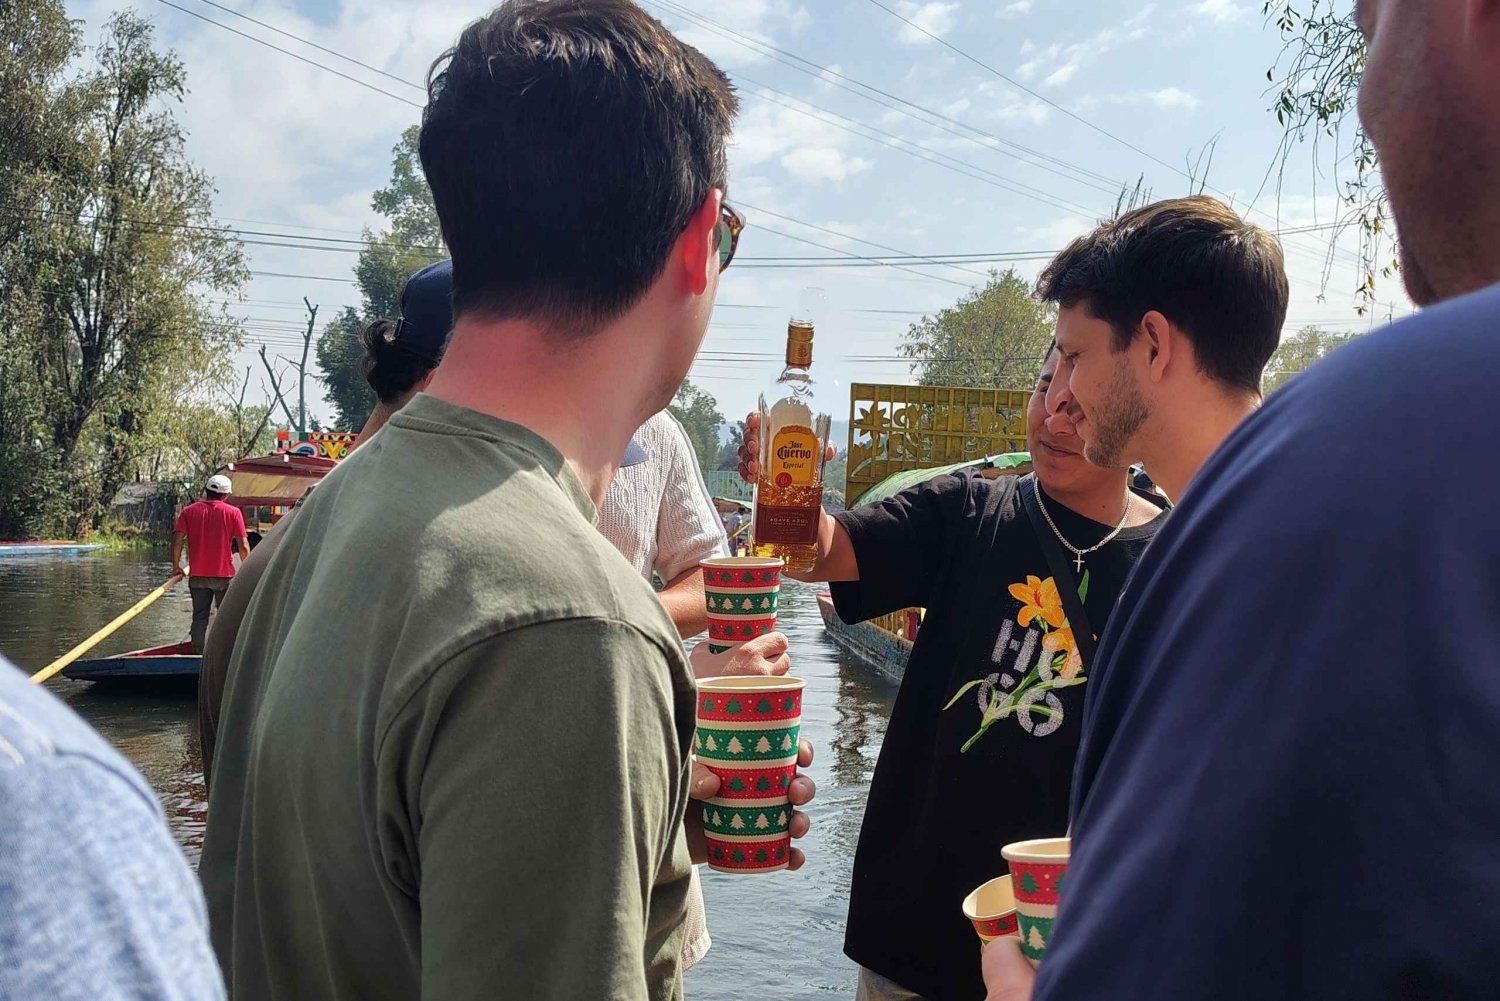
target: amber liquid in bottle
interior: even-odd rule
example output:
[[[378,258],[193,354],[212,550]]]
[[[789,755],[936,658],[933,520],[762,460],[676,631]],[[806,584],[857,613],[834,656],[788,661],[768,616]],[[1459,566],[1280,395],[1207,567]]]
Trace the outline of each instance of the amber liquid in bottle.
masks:
[[[780,558],[790,574],[809,574],[817,563],[822,506],[824,465],[831,420],[828,413],[819,411],[810,374],[813,332],[812,320],[794,316],[788,328],[786,367],[776,384],[759,399],[760,428],[757,482],[755,486],[751,556]]]

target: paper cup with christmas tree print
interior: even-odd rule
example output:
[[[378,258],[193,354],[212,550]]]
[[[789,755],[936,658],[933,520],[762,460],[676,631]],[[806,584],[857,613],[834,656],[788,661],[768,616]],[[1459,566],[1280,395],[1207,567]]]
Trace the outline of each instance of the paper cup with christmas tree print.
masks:
[[[1071,851],[1071,840],[1065,837],[1024,841],[1005,845],[1001,851],[1009,865],[1016,904],[1022,951],[1034,967],[1039,963],[1050,939],[1058,902],[1063,889]]]
[[[701,803],[709,866],[718,871],[741,874],[771,872],[786,868],[790,854],[790,786],[796,770],[804,681],[792,677],[734,676],[698,681],[695,751],[699,761],[720,777],[719,796]]]
[[[775,629],[779,602],[780,578],[783,561],[779,559],[755,557],[716,557],[700,561],[704,581],[709,627],[710,652],[719,653]]]
[[[1012,885],[1012,877],[1007,875],[990,880],[978,887],[964,898],[962,906],[965,915],[971,922],[982,943],[987,944],[999,936],[1017,934],[1016,900]]]

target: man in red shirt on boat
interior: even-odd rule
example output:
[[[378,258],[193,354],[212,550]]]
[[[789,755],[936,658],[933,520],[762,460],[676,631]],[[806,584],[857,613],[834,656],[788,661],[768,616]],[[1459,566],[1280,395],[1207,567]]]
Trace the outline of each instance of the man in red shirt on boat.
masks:
[[[207,481],[204,498],[189,505],[180,513],[174,526],[171,556],[175,574],[188,576],[193,609],[190,635],[194,653],[202,654],[211,611],[220,605],[235,570],[231,552],[237,551],[242,561],[248,558],[250,552],[245,524],[240,510],[226,502],[232,491],[232,483],[226,475],[215,474]],[[183,542],[187,543],[190,570],[184,571],[181,560]]]

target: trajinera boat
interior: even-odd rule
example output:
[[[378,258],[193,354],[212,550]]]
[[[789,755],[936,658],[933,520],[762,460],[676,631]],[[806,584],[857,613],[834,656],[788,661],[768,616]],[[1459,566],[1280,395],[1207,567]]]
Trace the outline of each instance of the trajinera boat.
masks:
[[[337,459],[307,453],[305,444],[302,451],[287,450],[237,461],[216,471],[232,477],[235,491],[229,502],[241,509],[249,531],[266,530],[288,512],[302,494],[337,465]],[[104,657],[76,661],[62,670],[63,676],[75,680],[98,682],[144,681],[174,679],[197,679],[202,658],[193,652],[190,642],[181,642]]]
[[[836,613],[830,591],[824,590],[818,596],[820,612],[830,637],[894,683],[901,680],[913,644],[920,630],[925,609],[907,608],[857,624],[845,623]],[[852,503],[851,507],[859,507],[880,502],[904,490],[943,475],[963,470],[973,470],[988,478],[1022,475],[1031,470],[1029,452],[1011,452],[939,467],[901,470],[874,484]]]

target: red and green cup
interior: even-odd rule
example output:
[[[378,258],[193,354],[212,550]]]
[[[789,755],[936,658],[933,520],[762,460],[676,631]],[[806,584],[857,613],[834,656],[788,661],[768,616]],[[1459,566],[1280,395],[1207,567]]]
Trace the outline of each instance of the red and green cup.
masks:
[[[780,578],[783,563],[781,559],[756,557],[716,557],[700,561],[704,581],[709,627],[709,648],[712,653],[720,653],[775,629],[779,602]]]
[[[1034,967],[1041,961],[1051,937],[1058,901],[1063,890],[1071,851],[1071,839],[1064,837],[1023,841],[1005,845],[1001,851],[1009,865],[1016,905],[1022,951]]]
[[[971,922],[982,943],[986,945],[997,937],[1018,934],[1017,905],[1011,876],[1007,875],[989,880],[967,895],[962,904],[963,913]]]
[[[804,681],[789,677],[737,676],[698,680],[695,752],[699,761],[720,777],[719,795],[701,803],[709,866],[717,871],[740,874],[772,872],[786,868],[790,855],[790,823],[793,811],[788,795],[796,770]]]

